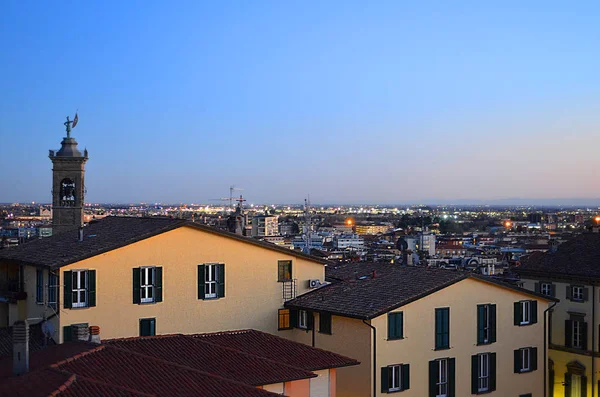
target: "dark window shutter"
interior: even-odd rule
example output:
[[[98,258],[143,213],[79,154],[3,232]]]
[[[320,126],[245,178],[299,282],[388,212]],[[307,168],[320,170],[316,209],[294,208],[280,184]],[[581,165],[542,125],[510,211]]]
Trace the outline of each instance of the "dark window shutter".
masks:
[[[401,382],[402,390],[406,390],[410,389],[410,365],[408,364],[403,364],[401,367]]]
[[[572,347],[572,321],[570,320],[565,320],[565,346],[568,347]]]
[[[537,302],[536,300],[532,300],[531,302],[530,300],[530,320],[531,318],[530,324],[536,324],[537,322]]]
[[[520,325],[521,315],[521,306],[520,302],[515,302],[514,305],[514,325]]]
[[[536,347],[532,347],[531,349],[530,347],[530,366],[532,371],[538,370],[537,369],[537,349]]]
[[[133,303],[135,304],[139,304],[141,300],[140,298],[141,294],[141,274],[139,266],[138,268],[133,268],[133,273],[132,277],[133,283]]]
[[[551,284],[551,296],[554,297],[556,296],[556,286],[555,284]]]
[[[150,330],[150,334],[151,336],[155,336],[156,334],[156,321],[155,319],[151,319],[149,320]]]
[[[490,353],[489,356],[489,367],[490,375],[489,380],[490,388],[491,392],[496,390],[496,353]]]
[[[572,377],[570,373],[565,373],[564,378],[565,388],[565,392],[564,397],[571,397],[571,383]]]
[[[146,319],[141,319],[139,323],[139,335],[142,336],[148,336],[149,334],[149,328],[148,323]]]
[[[319,331],[320,333],[331,334],[331,314],[327,313],[320,313],[319,316]]]
[[[198,265],[198,299],[205,299],[205,265]]]
[[[521,371],[522,366],[521,359],[521,351],[520,349],[516,349],[515,351],[514,349],[514,373],[520,373]]]
[[[455,358],[451,358],[449,359],[448,360],[448,397],[455,397],[456,381],[455,382],[456,372],[456,365]]]
[[[404,337],[403,332],[403,312],[401,312],[397,314],[396,319],[396,324],[397,334],[399,338],[403,338]]]
[[[307,311],[307,330],[312,330],[314,327],[314,316],[313,312]]]
[[[72,330],[71,326],[63,326],[63,342],[71,342],[72,340]]]
[[[496,306],[497,305],[493,304],[489,306],[490,326],[490,342],[495,344],[496,340]]]
[[[65,271],[64,273],[63,271],[64,283],[64,308],[72,308],[72,272],[70,271]]]
[[[221,298],[225,297],[225,265],[223,264],[218,264],[217,267],[217,297]]]
[[[541,291],[541,282],[539,281],[535,283],[535,285],[534,289],[536,293],[540,293]]]
[[[589,288],[585,287],[587,288],[583,288],[583,299],[584,301],[588,301],[589,299]]]
[[[297,328],[298,326],[298,310],[294,309],[290,309],[289,315],[290,317],[289,318],[290,328]]]
[[[484,328],[485,326],[484,321],[484,317],[485,305],[477,305],[477,343],[480,344],[484,343]]]
[[[161,267],[155,267],[155,272],[154,276],[155,276],[154,286],[155,298],[155,302],[162,302],[163,300],[163,268]]]
[[[587,341],[588,339],[587,334],[588,334],[587,330],[587,326],[588,326],[587,322],[583,322],[581,323],[582,327],[582,333],[581,331],[582,336],[582,348],[583,350],[587,350]]]
[[[472,366],[471,371],[471,384],[472,394],[477,394],[478,392],[478,370],[479,368],[478,355],[472,355],[471,358],[471,362]]]
[[[388,393],[389,389],[389,368],[387,367],[382,367],[381,370],[381,392],[384,393]]]
[[[436,397],[437,393],[436,387],[437,385],[438,365],[439,365],[437,361],[435,360],[431,360],[433,361],[429,361],[429,397]]]
[[[156,335],[155,323],[155,319],[151,318],[153,319],[141,319],[140,322],[140,336],[152,336]]]
[[[393,313],[388,313],[388,339],[394,339],[396,334],[396,326],[395,317]]]
[[[94,270],[89,270],[88,273],[88,307],[95,307],[96,305],[96,271]]]
[[[566,298],[570,300],[572,300],[572,287],[571,285],[567,285],[566,288]]]
[[[586,397],[587,395],[587,377],[585,376],[581,376],[581,397]]]

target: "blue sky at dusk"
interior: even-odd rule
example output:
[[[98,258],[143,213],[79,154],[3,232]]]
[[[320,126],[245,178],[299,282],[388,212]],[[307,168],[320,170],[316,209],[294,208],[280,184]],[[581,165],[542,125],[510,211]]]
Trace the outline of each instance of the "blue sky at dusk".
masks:
[[[91,1],[79,2],[5,1],[0,4],[0,202],[50,201],[51,171],[48,149],[58,149],[64,133],[63,120],[79,111],[79,125],[72,131],[82,149],[87,146],[90,157],[86,169],[87,200],[94,202],[202,202],[228,195],[228,185],[242,186],[250,202],[301,203],[308,193],[315,203],[398,203],[468,199],[600,197],[600,23],[600,2],[528,1],[477,2],[473,1],[271,1]]]

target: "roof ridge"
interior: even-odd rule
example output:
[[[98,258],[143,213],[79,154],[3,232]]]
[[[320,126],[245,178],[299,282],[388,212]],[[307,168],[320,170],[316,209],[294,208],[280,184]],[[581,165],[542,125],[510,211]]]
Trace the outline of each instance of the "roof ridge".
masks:
[[[66,375],[72,375],[69,379],[55,391],[47,397],[54,397],[58,395],[64,391],[75,382],[79,381],[83,381],[90,382],[114,388],[117,388],[126,391],[138,394],[143,396],[154,397],[155,395],[147,393],[131,388],[125,387],[120,385],[112,384],[85,376],[73,374],[69,371],[63,370],[56,368],[49,368],[49,370]]]
[[[89,354],[91,354],[102,350],[106,348],[106,346],[102,345],[101,345],[97,347],[77,354],[60,361],[54,363],[49,366],[49,368],[54,368],[58,369],[58,366],[77,360]]]
[[[76,378],[76,374],[71,374],[71,376],[61,385],[55,391],[48,395],[50,396],[48,397],[52,397],[56,396],[64,391],[74,382]]]

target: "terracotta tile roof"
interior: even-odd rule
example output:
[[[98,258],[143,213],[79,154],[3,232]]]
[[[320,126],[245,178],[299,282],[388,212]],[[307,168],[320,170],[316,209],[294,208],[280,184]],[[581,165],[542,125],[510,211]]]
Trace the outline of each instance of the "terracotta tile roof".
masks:
[[[468,278],[472,278],[521,292],[525,294],[546,300],[555,300],[539,294],[485,277],[461,271],[440,269],[431,269],[419,267],[405,267],[393,264],[379,263],[351,263],[346,265],[328,266],[326,272],[327,279],[334,282],[303,295],[286,303],[285,307],[321,312],[326,312],[342,316],[361,319],[371,319],[445,288],[455,283]]]
[[[198,370],[218,375],[228,379],[236,380],[251,385],[258,386],[314,377],[317,375],[301,368],[297,365],[293,366],[282,364],[281,359],[274,361],[225,346],[209,343],[202,339],[183,335],[168,335],[152,337],[119,339],[107,341],[109,345],[179,364]]]
[[[158,217],[141,218],[137,217],[106,217],[101,220],[92,222],[84,228],[84,241],[80,242],[77,238],[78,232],[76,231],[62,233],[49,237],[32,241],[16,247],[0,250],[0,262],[4,260],[22,264],[38,266],[48,266],[54,268],[65,266],[136,242],[180,227],[187,226],[208,232],[290,255],[303,258],[320,263],[325,263],[322,259],[311,256],[270,243],[244,237],[208,226],[177,219]]]
[[[328,351],[312,347],[256,330],[241,330],[239,331],[232,331],[194,335],[195,338],[215,344],[228,347],[254,355],[283,363],[310,371],[314,371],[322,369],[350,366],[360,364],[356,360]]]
[[[67,382],[71,376],[70,374],[65,374],[52,370],[46,369],[27,373],[21,376],[4,379],[0,382],[0,396],[23,397],[45,397],[57,390]]]
[[[559,245],[555,253],[550,251],[544,253],[538,252],[532,254],[523,259],[521,265],[514,270],[522,276],[531,275],[539,275],[559,277],[575,277],[587,279],[600,279],[600,233],[585,233]]]

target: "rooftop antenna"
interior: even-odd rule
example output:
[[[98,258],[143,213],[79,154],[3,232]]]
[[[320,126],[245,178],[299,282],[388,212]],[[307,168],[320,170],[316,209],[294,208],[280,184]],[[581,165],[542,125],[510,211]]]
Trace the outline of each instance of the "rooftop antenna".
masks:
[[[305,198],[305,204],[304,208],[305,212],[305,223],[303,233],[303,238],[305,241],[304,253],[310,254],[310,246],[312,231],[312,223],[310,209],[310,194],[306,200]]]

